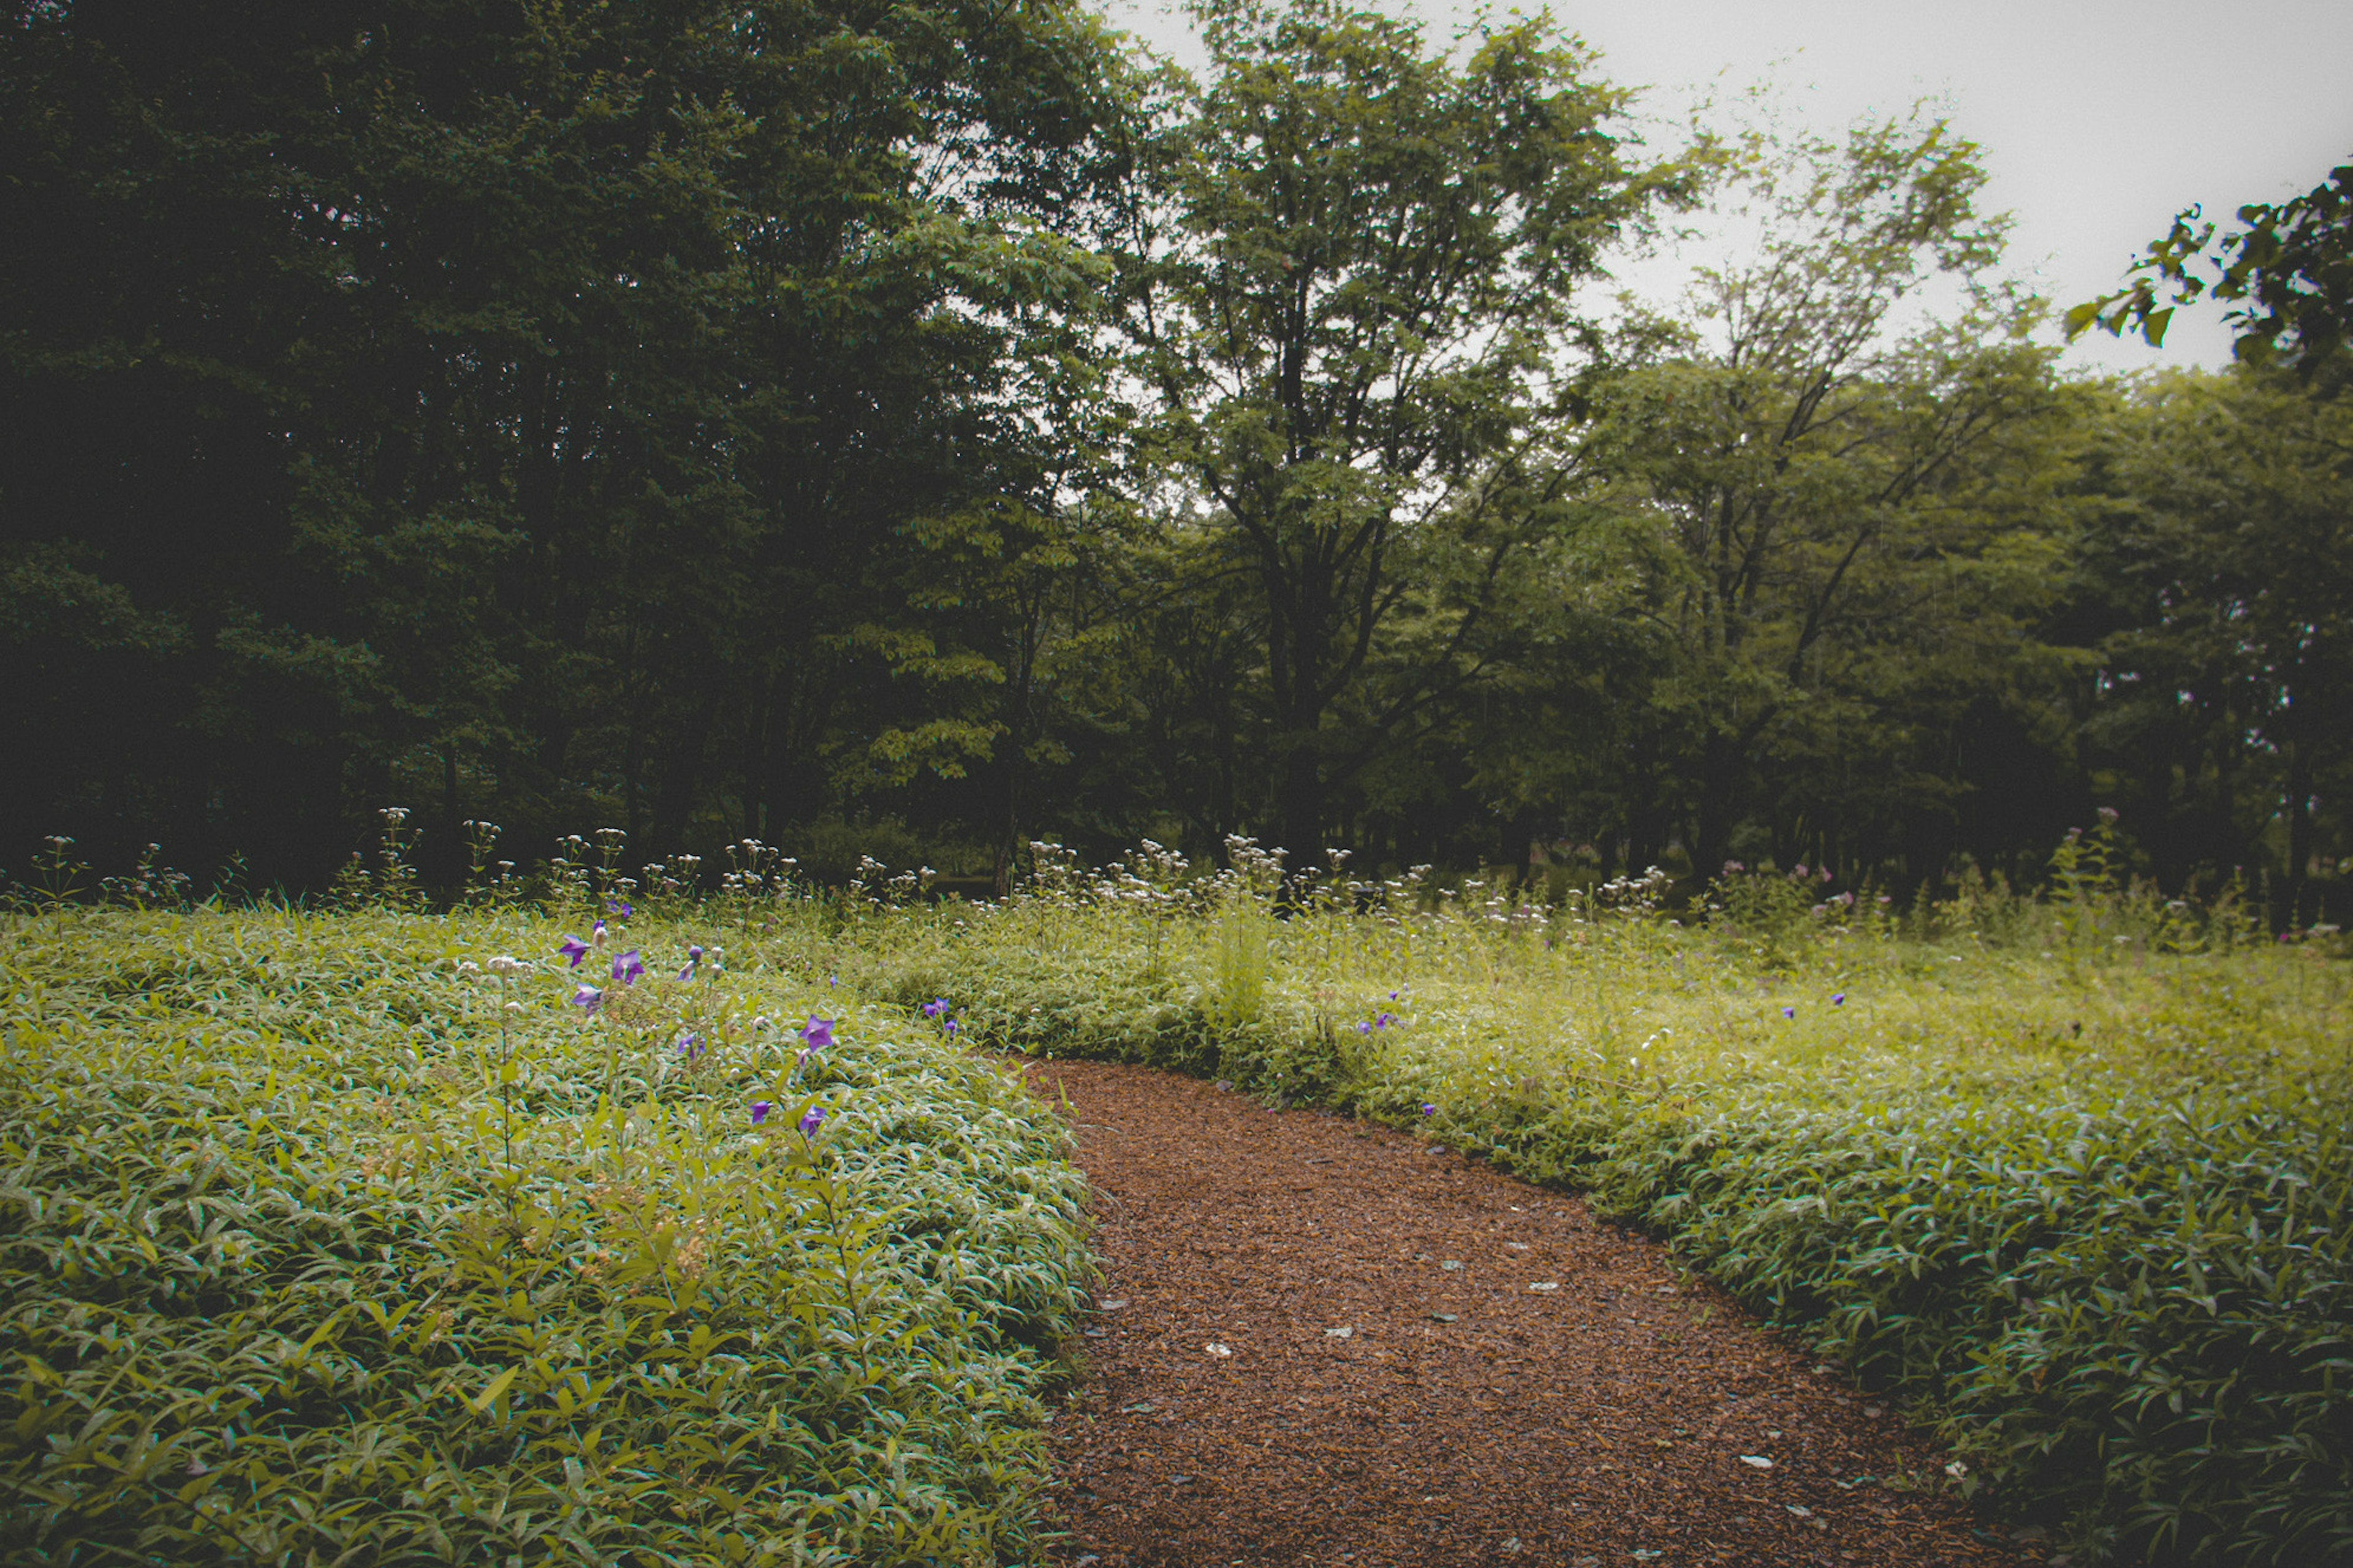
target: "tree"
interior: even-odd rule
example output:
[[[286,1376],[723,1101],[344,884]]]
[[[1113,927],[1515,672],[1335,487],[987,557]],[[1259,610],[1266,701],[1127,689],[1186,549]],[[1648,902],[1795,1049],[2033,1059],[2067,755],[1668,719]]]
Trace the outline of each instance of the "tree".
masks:
[[[1157,138],[1159,206],[1142,215],[1131,252],[1146,282],[1131,309],[1143,374],[1164,401],[1155,455],[1187,477],[1221,549],[1213,569],[1242,572],[1254,584],[1273,822],[1282,843],[1305,855],[1321,847],[1333,788],[1364,768],[1404,723],[1461,685],[1494,582],[1535,532],[1558,468],[1530,460],[1546,434],[1575,325],[1570,289],[1597,270],[1600,251],[1672,178],[1630,171],[1609,123],[1624,97],[1588,79],[1589,57],[1540,18],[1477,37],[1459,62],[1424,53],[1416,26],[1313,0],[1280,11],[1238,0],[1216,0],[1198,10],[1215,75]]]
[[[1976,211],[1984,175],[1975,145],[1920,117],[1860,126],[1841,143],[1753,132],[1733,150],[1733,215],[1757,232],[1753,250],[1729,266],[1699,268],[1680,345],[1632,364],[1601,391],[1596,440],[1656,520],[1674,567],[1660,612],[1675,652],[1656,685],[1639,752],[1667,760],[1654,777],[1676,797],[1651,805],[1651,833],[1683,820],[1695,869],[1704,876],[1727,858],[1736,829],[1763,810],[1777,848],[1847,833],[1875,837],[1863,794],[1878,795],[1882,819],[1936,815],[1945,788],[1919,762],[1926,711],[1905,709],[1969,666],[1964,686],[2012,656],[2060,547],[2032,519],[2039,421],[2055,407],[2047,353],[2025,341],[2034,309],[1991,280],[2004,224]],[[1957,290],[1961,308],[1946,321],[1915,309],[1932,281]],[[1637,830],[1638,858],[1662,847]]]
[[[667,843],[820,809],[889,758],[951,772],[988,742],[903,672],[937,518],[990,504],[1051,500],[1067,404],[1085,395],[1084,310],[1102,286],[1073,215],[1117,182],[1104,126],[1124,110],[1117,56],[1100,24],[1052,1],[887,6],[823,0],[630,6],[211,0],[163,13],[96,5],[16,6],[0,25],[0,162],[15,221],[0,225],[0,567],[44,638],[111,637],[121,655],[81,678],[79,721],[34,703],[27,744],[74,767],[12,780],[11,826],[174,833],[175,852],[269,845],[295,880],[332,866],[361,807],[430,792],[447,827],[472,814],[541,831],[618,819]],[[120,672],[142,657],[164,699]],[[73,721],[104,734],[104,745],[69,743]]]
[[[2103,439],[2095,487],[2114,509],[2093,538],[2088,574],[2106,593],[2116,622],[2100,647],[2099,695],[2087,729],[2088,751],[2106,770],[2168,881],[2242,867],[2277,868],[2275,918],[2289,924],[2318,917],[2309,875],[2326,837],[2342,845],[2353,771],[2353,411],[2279,374],[2242,367],[2223,374],[2171,374],[2133,390]]]
[[[2064,321],[2070,340],[2096,326],[2115,336],[2137,329],[2152,347],[2160,345],[2176,309],[2206,297],[2241,303],[2226,316],[2237,332],[2233,353],[2243,362],[2261,363],[2281,353],[2307,375],[2342,353],[2353,332],[2353,163],[2335,168],[2322,184],[2284,203],[2243,205],[2235,215],[2244,228],[2216,240],[2216,226],[2196,205],[2177,215],[2170,231],[2133,265],[2126,289],[2070,309]],[[2160,304],[2160,292],[2170,288],[2171,302]]]

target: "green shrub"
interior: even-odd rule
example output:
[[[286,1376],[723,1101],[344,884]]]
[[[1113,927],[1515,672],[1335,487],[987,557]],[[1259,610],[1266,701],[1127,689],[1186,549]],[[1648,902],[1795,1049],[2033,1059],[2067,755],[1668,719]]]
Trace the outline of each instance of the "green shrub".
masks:
[[[0,1537],[11,1563],[987,1563],[1032,1550],[1044,1387],[1082,1284],[1082,1182],[1063,1159],[1062,1129],[1005,1076],[873,1014],[820,1005],[824,984],[708,955],[681,981],[691,926],[635,931],[652,973],[579,1008],[551,927],[515,916],[63,910],[12,923],[0,959],[7,1045],[0,1096],[0,1360],[8,1378]],[[834,1039],[800,1060],[794,1020],[841,1014]],[[521,974],[488,962],[504,952],[532,955]]]
[[[1662,1119],[1624,1118],[1599,1146],[1589,1126],[1532,1129],[1496,1142],[1497,1152],[1523,1167],[1574,1169],[1613,1209],[1671,1231],[1684,1256],[1780,1322],[1807,1329],[1819,1349],[1936,1410],[1972,1489],[1985,1484],[2018,1509],[2067,1523],[2099,1553],[2228,1563],[2335,1562],[2353,1553],[2353,1243],[2348,1245],[2347,1150],[2323,1103],[2295,1096],[2195,1090],[2162,1098],[2132,1082],[2043,1086],[2031,1100],[1954,1080],[1867,1106],[1775,1100]]]

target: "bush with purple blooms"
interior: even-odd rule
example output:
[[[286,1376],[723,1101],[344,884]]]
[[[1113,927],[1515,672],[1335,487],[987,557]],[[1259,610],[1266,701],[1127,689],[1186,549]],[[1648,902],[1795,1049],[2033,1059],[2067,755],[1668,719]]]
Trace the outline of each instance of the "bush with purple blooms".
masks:
[[[0,1555],[12,1562],[933,1562],[1033,1559],[1047,1389],[1085,1276],[1082,1182],[1064,1159],[1061,1124],[998,1073],[746,945],[746,936],[635,908],[617,891],[597,931],[501,902],[435,918],[405,907],[345,910],[73,907],[0,919],[0,1141],[14,1152],[1,1197]]]

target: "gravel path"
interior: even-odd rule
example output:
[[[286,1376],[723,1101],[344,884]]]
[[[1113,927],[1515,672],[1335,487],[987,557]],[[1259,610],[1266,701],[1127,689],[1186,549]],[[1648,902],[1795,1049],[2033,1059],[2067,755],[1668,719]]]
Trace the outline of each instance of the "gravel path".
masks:
[[[1105,1275],[1084,1343],[1090,1377],[1056,1425],[1060,1471],[1052,1500],[1071,1536],[1059,1561],[1071,1568],[1204,1568],[1215,1564],[1560,1564],[1578,1568],[1716,1564],[2015,1568],[2042,1557],[1982,1530],[1943,1488],[1939,1455],[1907,1436],[1897,1415],[1757,1327],[1713,1288],[1682,1278],[1656,1244],[1595,1219],[1579,1200],[1530,1186],[1401,1133],[1304,1110],[1278,1113],[1208,1084],[1138,1068],[1055,1060],[1028,1067],[1030,1083],[1050,1100],[1066,1094],[1079,1130],[1078,1162],[1094,1181]]]

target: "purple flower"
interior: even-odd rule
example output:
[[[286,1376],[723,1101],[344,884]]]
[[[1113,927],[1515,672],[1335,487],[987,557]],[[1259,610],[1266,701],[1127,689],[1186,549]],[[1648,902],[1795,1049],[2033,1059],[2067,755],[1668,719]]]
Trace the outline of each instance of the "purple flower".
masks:
[[[1369,1035],[1372,1031],[1373,1025],[1368,1021],[1359,1023],[1356,1026],[1360,1034]]]
[[[754,1100],[750,1103],[749,1110],[751,1121],[755,1127],[764,1121],[773,1108],[773,1102],[765,1100]]]
[[[571,1000],[572,1005],[583,1007],[592,1017],[602,1000],[602,992],[596,988],[584,984],[578,987]]]
[[[832,1032],[836,1020],[811,1016],[799,1032],[807,1048],[819,1049],[829,1047],[832,1042]]]
[[[1376,1027],[1384,1029],[1398,1021],[1395,1016],[1385,1011],[1378,1014],[1374,1021]]]
[[[698,945],[691,945],[688,950],[686,965],[681,970],[678,977],[681,982],[688,981],[692,976],[703,955],[703,950]]]
[[[577,969],[591,950],[589,944],[567,934],[559,949],[559,952],[568,959],[570,968]]]
[[[945,1021],[944,1029],[946,1035],[952,1037],[957,1033],[960,1026],[955,1018],[950,1017]]]
[[[1834,1006],[1842,1005],[1846,998],[1846,994],[1841,992],[1833,994],[1831,998],[1831,1004]]]
[[[941,997],[932,1002],[923,1005],[920,1010],[927,1017],[937,1018],[948,1010],[951,1005],[948,998]]]
[[[629,918],[633,911],[632,906],[628,902],[608,896],[605,901],[605,909],[608,914],[615,914],[624,920]]]
[[[1794,1019],[1796,1009],[1794,1005],[1784,1005],[1781,1009],[1782,1016],[1788,1019]]]
[[[700,1055],[702,1049],[699,1034],[692,1032],[681,1033],[674,1043],[679,1054],[691,1059]]]
[[[644,974],[645,969],[638,950],[633,948],[616,957],[612,963],[611,976],[614,981],[626,985]]]
[[[1420,1114],[1426,1117],[1436,1113],[1438,1108],[1434,1103],[1425,1102],[1419,1106]]]
[[[798,1121],[798,1129],[805,1137],[814,1135],[826,1119],[827,1112],[821,1108],[812,1105]]]

